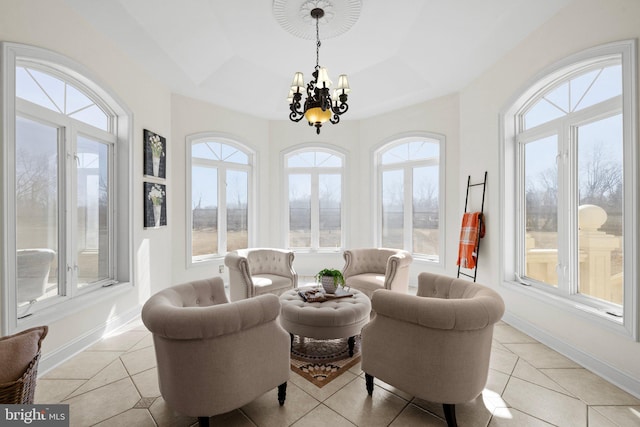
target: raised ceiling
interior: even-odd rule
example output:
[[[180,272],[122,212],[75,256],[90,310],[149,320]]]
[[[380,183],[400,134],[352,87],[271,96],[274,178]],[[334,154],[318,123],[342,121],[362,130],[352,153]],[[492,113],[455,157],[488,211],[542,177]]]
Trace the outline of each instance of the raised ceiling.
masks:
[[[309,33],[296,34],[282,22],[283,15],[318,4],[323,7],[333,3],[333,24],[350,20],[350,28],[345,31],[331,29],[332,22],[320,22],[320,65],[327,67],[335,83],[339,74],[348,74],[352,91],[349,98],[350,109],[342,120],[366,118],[459,91],[564,7],[570,0],[275,0],[199,0],[171,1],[145,0],[65,0],[73,9],[174,92],[267,119],[286,120],[288,116],[287,94],[294,72],[302,71],[307,82],[316,63],[315,23],[308,19]],[[352,15],[347,19],[335,16],[345,8]]]

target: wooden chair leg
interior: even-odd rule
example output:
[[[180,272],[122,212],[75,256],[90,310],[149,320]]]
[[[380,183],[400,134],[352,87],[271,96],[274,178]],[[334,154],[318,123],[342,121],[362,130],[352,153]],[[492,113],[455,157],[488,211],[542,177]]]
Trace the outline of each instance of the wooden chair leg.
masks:
[[[280,406],[283,406],[286,398],[286,394],[287,384],[286,382],[278,386],[278,399]]]
[[[457,422],[455,412],[455,405],[453,404],[443,404],[443,408],[445,417],[447,424],[448,427],[457,427]]]
[[[374,384],[374,377],[366,373],[365,374],[366,388],[369,395],[372,396]]]
[[[209,427],[209,417],[198,417],[198,421],[199,427]]]

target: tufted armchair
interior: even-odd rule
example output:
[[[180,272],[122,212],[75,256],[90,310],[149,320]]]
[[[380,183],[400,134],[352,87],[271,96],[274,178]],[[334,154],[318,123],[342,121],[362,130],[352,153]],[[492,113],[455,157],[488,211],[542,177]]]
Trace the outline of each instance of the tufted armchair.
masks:
[[[273,295],[263,295],[255,298],[229,303],[226,297],[222,278],[216,277],[171,287],[156,293],[144,305],[142,311],[142,321],[153,334],[160,392],[169,407],[185,415],[198,417],[201,426],[208,425],[210,416],[227,412],[245,405],[277,386],[280,405],[284,404],[286,388],[290,370],[290,335],[282,328],[277,320],[280,310],[279,298]]]
[[[422,272],[418,277],[418,296],[400,294],[383,290],[375,291],[372,300],[372,307],[376,314],[375,318],[363,328],[361,333],[362,369],[365,373],[368,394],[372,396],[374,377],[416,397],[431,402],[442,403],[448,426],[456,426],[455,405],[474,399],[482,392],[487,380],[494,324],[500,320],[505,310],[504,302],[498,293],[487,287],[464,280]]]
[[[254,248],[231,251],[225,257],[225,265],[229,268],[230,290],[230,296],[232,301],[249,298],[268,293],[279,295],[289,289],[297,287],[298,277],[293,268],[294,253],[288,250],[264,248]]]
[[[364,292],[370,299],[376,289],[388,289],[403,293],[408,293],[409,267],[412,261],[411,253],[403,250],[380,248],[365,248],[345,250],[343,255],[345,260],[343,272],[347,285]]]

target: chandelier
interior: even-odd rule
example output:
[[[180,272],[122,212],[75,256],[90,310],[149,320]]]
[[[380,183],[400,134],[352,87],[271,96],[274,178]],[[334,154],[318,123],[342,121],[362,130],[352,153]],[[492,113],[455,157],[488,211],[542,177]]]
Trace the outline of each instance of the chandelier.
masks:
[[[303,72],[296,72],[293,79],[287,100],[289,104],[290,111],[289,118],[294,122],[299,122],[304,116],[310,125],[316,127],[316,133],[320,134],[321,125],[329,120],[333,124],[340,122],[340,115],[344,114],[348,109],[347,99],[350,89],[346,73],[338,76],[338,85],[331,96],[330,92],[331,82],[329,78],[327,69],[319,66],[319,51],[321,44],[319,36],[319,19],[324,16],[324,9],[315,7],[310,13],[316,21],[316,66],[312,74],[313,78],[306,87],[306,99],[303,107],[301,103],[304,87],[305,89]]]

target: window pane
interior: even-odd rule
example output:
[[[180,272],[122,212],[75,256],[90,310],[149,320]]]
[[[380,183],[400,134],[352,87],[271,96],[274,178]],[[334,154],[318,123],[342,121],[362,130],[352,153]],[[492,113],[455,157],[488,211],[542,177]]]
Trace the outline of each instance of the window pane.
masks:
[[[311,176],[308,174],[291,174],[289,177],[289,247],[311,247]]]
[[[77,145],[77,237],[76,242],[77,246],[78,282],[79,287],[98,281],[107,279],[111,276],[110,255],[110,242],[109,215],[110,211],[108,165],[108,146],[103,143],[80,136]]]
[[[88,107],[93,105],[93,101],[84,94],[75,88],[71,86],[67,86],[66,101],[66,111],[68,114],[72,114],[80,110]]]
[[[434,166],[428,167],[418,167],[413,169],[413,228],[412,232],[413,242],[413,252],[437,257],[439,254],[439,236],[438,232],[439,220],[439,209],[438,192],[439,186],[438,167]]]
[[[219,160],[215,153],[215,149],[218,144],[207,142],[203,142],[201,143],[197,143],[192,145],[192,158],[198,158],[214,160]]]
[[[21,98],[46,108],[58,112],[62,112],[62,110],[58,109],[47,95],[26,70],[25,68],[17,67],[16,70],[16,94],[18,98]]]
[[[107,131],[109,126],[109,116],[85,94],[73,86],[60,79],[42,71],[23,67],[16,67],[16,93],[17,97],[24,99],[98,128]]]
[[[320,167],[342,167],[342,159],[335,155],[329,153],[323,152],[316,152],[315,166]]]
[[[40,87],[44,90],[48,97],[52,100],[56,107],[56,110],[65,113],[64,107],[65,89],[65,83],[61,80],[46,73],[32,69],[28,69],[28,71]]]
[[[220,161],[242,164],[248,164],[248,155],[236,148],[230,145],[212,141],[210,141],[197,143],[192,145],[192,157]]]
[[[319,243],[320,247],[330,247],[337,248],[341,247],[341,202],[342,198],[341,191],[341,175],[337,174],[319,174]]]
[[[577,111],[622,94],[622,70],[621,65],[604,68],[589,88],[583,98],[581,98],[575,109]],[[572,81],[573,86],[574,81]]]
[[[547,93],[528,110],[524,116],[524,128],[528,129],[593,105],[622,94],[622,69],[620,64],[603,68],[593,69],[575,77],[555,88],[550,89]]]
[[[403,170],[383,171],[382,178],[382,246],[390,248],[394,248],[403,249],[404,205],[403,206],[404,193]]]
[[[57,295],[59,281],[57,263],[57,256],[59,252],[58,219],[58,132],[57,128],[23,118],[16,117],[16,236],[17,258],[17,302],[19,307],[26,305],[31,301],[40,300]]]
[[[390,164],[409,161],[421,160],[439,157],[439,143],[433,139],[432,141],[420,139],[422,140],[413,141],[395,146],[387,150],[381,155],[381,164]]]
[[[525,146],[525,205],[526,243],[525,257],[526,265],[525,275],[533,279],[552,285],[557,286],[558,280],[556,269],[558,262],[558,217],[557,206],[558,176],[556,159],[557,151],[557,135],[529,142]]]
[[[226,186],[227,192],[226,197],[227,207],[227,251],[231,251],[248,247],[248,176],[247,172],[230,170],[227,173],[227,179]]]
[[[93,126],[100,129],[104,130],[108,130],[108,116],[95,104],[69,115],[70,117]]]
[[[192,171],[192,257],[215,254],[218,253],[218,180],[218,173],[216,168],[203,167],[193,165]]]
[[[623,161],[622,114],[616,116],[578,127],[578,169],[579,215],[578,230],[579,252],[579,291],[583,294],[617,304],[622,304],[623,262],[622,242],[623,234]]]
[[[338,156],[327,152],[319,151],[304,151],[306,152],[297,153],[292,155],[287,158],[287,166],[292,168],[295,167],[342,167],[342,159]]]
[[[524,129],[529,129],[557,118],[564,116],[566,113],[546,99],[542,99],[530,109],[527,112],[524,116]]]

